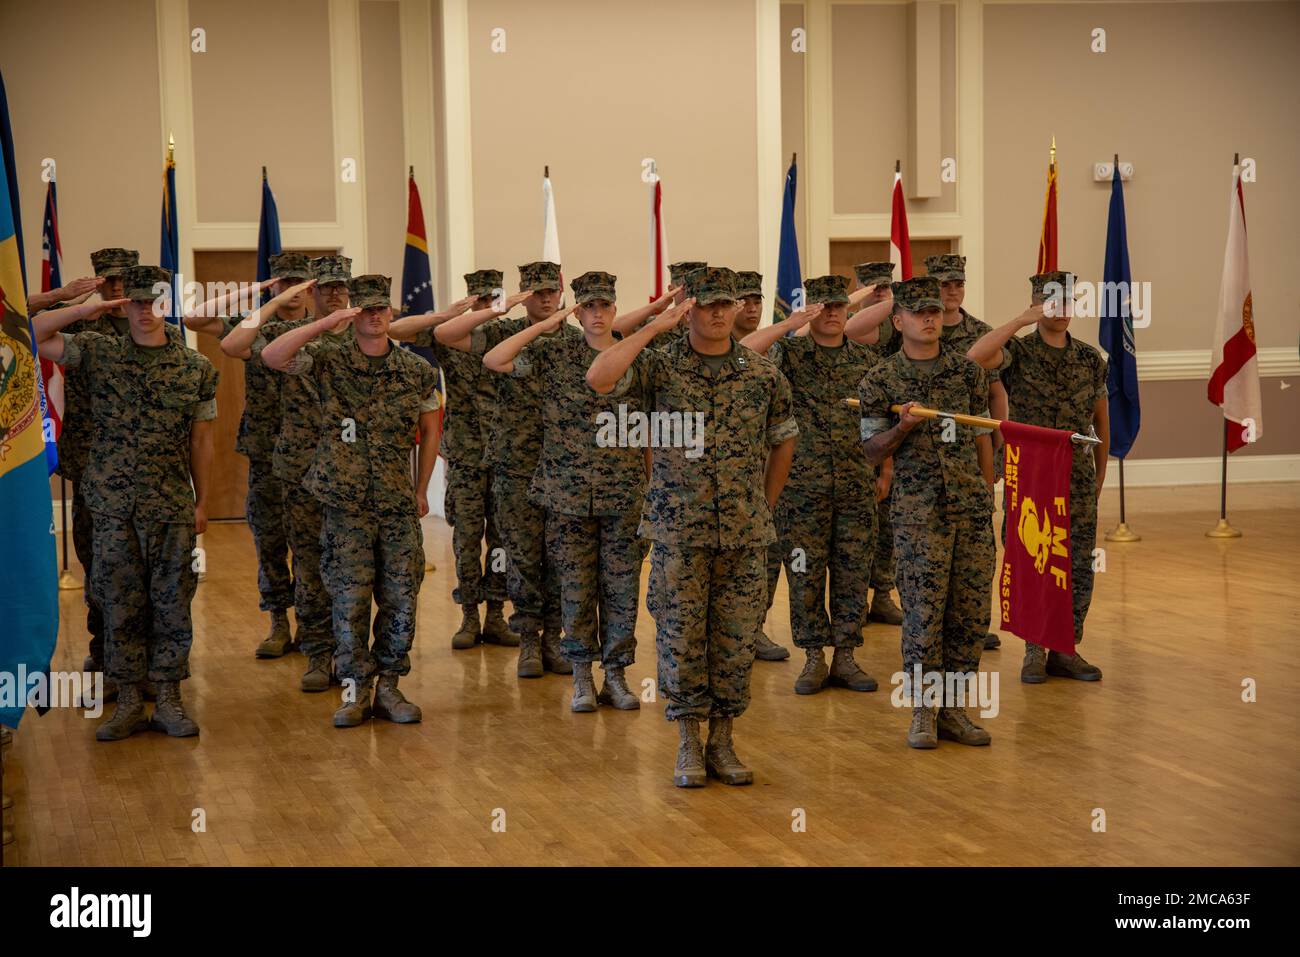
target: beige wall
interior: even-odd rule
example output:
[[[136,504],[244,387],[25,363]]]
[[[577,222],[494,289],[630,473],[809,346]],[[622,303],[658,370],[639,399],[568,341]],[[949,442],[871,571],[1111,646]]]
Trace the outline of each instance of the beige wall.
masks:
[[[559,232],[566,282],[587,269],[615,272],[624,306],[642,304],[649,292],[649,187],[641,179],[641,159],[653,156],[662,177],[670,257],[675,259],[703,259],[741,269],[757,269],[755,21],[753,0],[664,0],[651,5],[573,0],[561,5],[505,0],[476,0],[469,9],[475,250],[479,268],[503,268],[510,289],[517,283],[516,265],[539,258],[542,250],[541,171],[549,163],[556,196]],[[492,28],[507,30],[507,52],[493,54],[489,47]]]
[[[361,47],[365,143],[363,183],[366,191],[367,271],[392,277],[395,298],[401,289],[407,210],[407,167],[404,161],[402,114],[402,75],[398,3],[394,0],[369,0],[361,4]],[[421,184],[426,192],[430,184]]]
[[[804,27],[804,12],[802,3],[782,3],[781,8],[781,76],[783,169],[787,169],[791,155],[796,153],[803,157],[800,167],[800,179],[796,193],[795,221],[801,266],[806,260],[807,224],[807,205],[804,199],[806,189],[807,151],[805,147],[805,103],[806,89],[804,73],[806,54],[792,50],[792,30]]]
[[[107,246],[138,248],[144,262],[156,262],[159,251],[159,218],[164,155],[161,149],[157,54],[153,3],[146,0],[52,0],[44,3],[5,3],[0,6],[0,64],[3,68],[15,143],[29,287],[39,290],[42,222],[46,185],[41,178],[41,163],[46,157],[56,160],[64,281],[91,273],[89,252]]]

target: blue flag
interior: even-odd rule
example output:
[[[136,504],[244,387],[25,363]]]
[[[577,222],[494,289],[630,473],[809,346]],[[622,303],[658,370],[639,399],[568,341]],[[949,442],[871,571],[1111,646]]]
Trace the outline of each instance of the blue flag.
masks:
[[[0,725],[17,728],[25,709],[29,682],[23,679],[47,671],[54,651],[58,627],[57,555],[52,520],[52,507],[39,402],[39,379],[32,326],[27,314],[25,277],[11,130],[3,80],[0,75],[0,446],[5,450],[0,459],[0,602],[4,609],[0,632]]]
[[[792,305],[796,300],[796,294],[802,284],[794,216],[797,180],[797,166],[793,157],[785,181],[782,209],[776,293],[774,307],[774,321],[781,321],[792,312]],[[802,305],[801,295],[798,303]]]
[[[436,306],[431,281],[431,271],[421,201],[412,171],[408,179],[408,221],[406,234],[401,291],[401,303],[402,315],[416,315],[432,312]],[[419,355],[437,369],[439,365],[432,349],[408,344],[409,349]]]
[[[61,287],[61,249],[58,231],[57,200],[57,185],[52,178],[48,184],[42,231],[42,291],[46,292]],[[41,373],[39,383],[47,461],[49,473],[53,475],[58,469],[58,432],[61,427],[62,408],[51,409],[52,402],[47,384],[59,383],[58,391],[61,396],[63,375],[60,367],[46,359],[40,359]]]
[[[175,192],[175,162],[169,154],[165,167],[161,222],[161,232],[159,265],[172,273],[171,296],[171,305],[167,313],[167,321],[177,325],[181,314],[180,299],[180,278],[176,274],[179,267],[179,232],[177,218]]]
[[[1109,356],[1107,379],[1110,428],[1110,455],[1120,459],[1125,458],[1138,435],[1140,424],[1140,409],[1135,342],[1130,307],[1131,278],[1126,233],[1126,224],[1122,184],[1117,163],[1112,181],[1105,255],[1103,292],[1099,297],[1099,343]]]
[[[271,278],[269,258],[282,252],[278,212],[274,196],[269,186],[265,169],[263,167],[261,205],[259,224],[256,276],[259,283]],[[258,302],[260,303],[271,297],[259,293]]]

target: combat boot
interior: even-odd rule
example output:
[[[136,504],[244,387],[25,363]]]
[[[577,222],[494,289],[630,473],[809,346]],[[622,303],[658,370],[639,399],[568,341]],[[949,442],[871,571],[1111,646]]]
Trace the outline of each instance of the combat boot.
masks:
[[[536,632],[526,633],[520,635],[520,647],[517,668],[517,676],[523,678],[536,678],[543,676],[543,664],[541,646],[541,636]]]
[[[578,662],[573,664],[573,682],[574,688],[571,707],[572,712],[582,713],[597,712],[597,697],[592,674],[592,662]]]
[[[868,620],[891,625],[902,625],[902,612],[894,602],[889,592],[878,589],[874,593],[868,616]]]
[[[301,678],[300,687],[303,692],[322,692],[328,690],[331,682],[331,656],[328,652],[310,656],[308,669]]]
[[[788,649],[772,641],[760,628],[755,637],[755,655],[757,660],[772,661],[786,660],[791,656]]]
[[[488,601],[486,613],[481,633],[481,640],[485,643],[490,643],[508,647],[517,647],[520,643],[520,636],[510,629],[503,615],[503,603],[499,601]]]
[[[989,732],[976,724],[971,720],[964,708],[946,708],[940,710],[937,721],[937,733],[939,738],[956,741],[961,744],[971,746],[983,746],[991,743],[991,736]]]
[[[850,647],[835,647],[827,681],[831,685],[861,692],[869,692],[877,690],[877,681],[857,664],[854,657],[854,649]]]
[[[417,723],[422,720],[422,711],[418,706],[408,700],[398,688],[398,676],[391,674],[380,674],[377,681],[372,712],[373,717],[400,724]]]
[[[1047,675],[1045,668],[1047,657],[1047,650],[1041,646],[1026,642],[1026,649],[1021,671],[1021,683],[1045,683]]]
[[[451,641],[452,648],[456,650],[463,650],[473,648],[480,639],[480,629],[477,606],[476,604],[463,604],[462,609],[462,620],[458,629],[453,635]]]
[[[261,659],[269,659],[282,657],[289,649],[291,640],[287,610],[272,610],[272,616],[271,629],[266,638],[256,647],[255,656]]]
[[[913,707],[913,714],[907,737],[908,746],[915,749],[932,749],[938,747],[938,740],[935,709],[931,707]]]
[[[675,786],[685,788],[703,787],[706,782],[706,773],[704,756],[699,734],[699,721],[695,718],[680,718],[678,722],[680,743],[675,767],[674,778]]]
[[[93,709],[96,705],[94,690],[94,679],[96,674],[102,674],[102,696],[98,704],[103,704],[116,700],[118,693],[118,684],[105,673],[102,662],[96,662],[94,658],[87,656],[83,664],[83,676],[89,676],[90,682],[83,689],[81,705],[82,709]]]
[[[1101,669],[1087,662],[1077,653],[1068,656],[1052,650],[1047,656],[1046,666],[1045,670],[1047,674],[1058,677],[1066,677],[1086,681],[1097,681],[1102,679]]]
[[[984,638],[983,647],[984,650],[992,650],[1000,648],[1001,644],[1000,636],[992,632],[988,632]]]
[[[541,643],[541,652],[543,669],[558,674],[571,674],[574,666],[562,655],[560,648],[561,638],[560,629],[548,627],[543,632]]]
[[[157,703],[149,726],[151,730],[162,732],[170,736],[179,737],[195,736],[199,734],[199,725],[185,713],[181,697],[179,681],[158,681]]]
[[[158,684],[147,678],[140,683],[141,691],[145,702],[156,702],[158,695]]]
[[[137,684],[126,682],[119,687],[119,695],[115,711],[111,717],[99,725],[95,734],[97,740],[104,741],[122,740],[137,732],[145,730],[149,727],[149,721],[145,714],[143,699]]]
[[[640,700],[627,686],[623,667],[617,666],[604,667],[604,679],[602,688],[598,697],[599,703],[609,705],[621,710],[638,710],[640,706]]]
[[[372,704],[371,700],[372,686],[372,680],[368,678],[363,681],[355,682],[355,699],[349,702],[346,698],[347,691],[345,686],[343,702],[333,715],[333,725],[338,728],[342,728],[359,726],[372,716]]]
[[[808,695],[817,693],[827,686],[829,673],[821,647],[814,649],[806,649],[807,659],[801,673],[795,682],[794,689],[797,694]]]
[[[717,778],[727,785],[740,786],[753,784],[753,772],[741,763],[734,750],[732,735],[733,719],[729,717],[711,717],[709,721],[709,731],[705,757],[707,774]]]

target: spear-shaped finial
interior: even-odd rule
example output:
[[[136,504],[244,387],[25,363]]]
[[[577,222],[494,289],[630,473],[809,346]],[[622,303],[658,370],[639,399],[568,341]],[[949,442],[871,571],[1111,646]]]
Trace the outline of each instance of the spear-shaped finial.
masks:
[[[1240,161],[1239,153],[1234,152],[1234,167],[1239,165]]]
[[[896,173],[901,173],[901,160],[896,159],[895,170]]]
[[[168,160],[171,161],[174,159],[174,135],[169,131],[168,146]]]
[[[1056,155],[1056,146],[1054,134],[1051,139],[1050,154],[1050,165],[1054,170]]]
[[[267,167],[264,165],[262,165],[261,169],[263,181],[266,182],[268,177],[267,171]]]
[[[544,165],[544,178],[549,178],[549,165]]]

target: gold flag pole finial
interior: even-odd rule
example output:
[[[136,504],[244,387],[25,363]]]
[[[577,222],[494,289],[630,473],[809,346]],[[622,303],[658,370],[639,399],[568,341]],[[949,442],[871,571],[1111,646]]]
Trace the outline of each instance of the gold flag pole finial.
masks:
[[[1054,170],[1056,159],[1056,144],[1054,134],[1051,139],[1050,154],[1050,165]]]
[[[167,157],[169,162],[174,161],[174,150],[175,146],[174,139],[174,135],[169,131],[168,144],[168,150]]]

